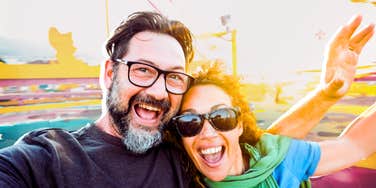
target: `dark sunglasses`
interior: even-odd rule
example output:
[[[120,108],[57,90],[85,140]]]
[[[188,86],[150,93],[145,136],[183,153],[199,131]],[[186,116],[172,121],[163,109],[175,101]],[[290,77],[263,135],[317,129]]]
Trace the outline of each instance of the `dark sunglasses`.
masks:
[[[182,137],[191,137],[196,135],[200,133],[203,127],[205,119],[209,121],[209,122],[216,130],[223,131],[228,131],[233,129],[237,126],[239,113],[239,110],[234,108],[222,108],[210,112],[205,114],[192,114],[194,113],[183,114],[172,118],[172,124],[175,125],[178,132]]]

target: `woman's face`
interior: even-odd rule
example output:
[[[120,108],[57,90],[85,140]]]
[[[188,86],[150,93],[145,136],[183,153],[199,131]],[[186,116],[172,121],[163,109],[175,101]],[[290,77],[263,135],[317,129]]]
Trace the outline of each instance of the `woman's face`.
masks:
[[[239,122],[237,127],[229,131],[222,132],[215,129],[213,127],[206,119],[202,129],[197,135],[190,137],[182,137],[183,144],[193,162],[198,170],[205,176],[213,181],[219,181],[224,179],[228,175],[239,175],[244,171],[244,167],[242,157],[242,153],[239,144],[239,137],[242,133],[242,127]],[[202,114],[207,113],[220,108],[233,107],[230,96],[228,96],[220,87],[213,85],[199,85],[191,88],[186,94],[183,101],[180,114],[191,113]]]

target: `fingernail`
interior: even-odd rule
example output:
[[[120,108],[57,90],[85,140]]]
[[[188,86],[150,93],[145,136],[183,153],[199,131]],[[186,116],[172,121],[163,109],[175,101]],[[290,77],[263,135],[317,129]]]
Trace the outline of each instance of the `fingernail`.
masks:
[[[348,23],[351,23],[358,19],[362,20],[360,19],[362,19],[362,15],[361,14],[357,14],[353,16],[352,16]]]

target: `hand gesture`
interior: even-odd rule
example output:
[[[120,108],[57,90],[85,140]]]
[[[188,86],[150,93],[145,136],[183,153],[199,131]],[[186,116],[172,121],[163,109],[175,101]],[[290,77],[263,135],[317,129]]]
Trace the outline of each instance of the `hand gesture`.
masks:
[[[340,28],[329,43],[327,48],[323,65],[323,70],[321,76],[321,80],[320,85],[323,92],[327,97],[332,98],[338,99],[344,96],[349,89],[353,81],[355,74],[356,70],[356,66],[358,62],[358,58],[363,48],[372,36],[374,32],[374,24],[371,24],[361,30],[355,34],[354,33],[361,23],[362,19],[361,15],[357,15],[348,23]]]

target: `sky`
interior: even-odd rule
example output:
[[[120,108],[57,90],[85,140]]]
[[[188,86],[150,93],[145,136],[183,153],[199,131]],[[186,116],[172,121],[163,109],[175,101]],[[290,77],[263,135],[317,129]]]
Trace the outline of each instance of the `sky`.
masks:
[[[110,31],[133,11],[150,10],[158,11],[172,18],[180,20],[188,26],[194,34],[198,36],[207,33],[217,33],[225,30],[220,21],[220,17],[224,15],[231,15],[231,29],[237,30],[236,44],[237,48],[238,70],[239,74],[257,75],[277,80],[286,79],[294,71],[312,69],[320,69],[324,54],[325,46],[338,27],[345,23],[355,14],[362,14],[364,18],[362,27],[372,22],[376,24],[376,7],[369,3],[353,3],[348,0],[316,0],[266,1],[194,0],[108,0],[108,21]],[[27,1],[15,0],[0,0],[0,38],[6,38],[12,41],[21,41],[38,48],[43,53],[53,56],[55,51],[48,44],[48,29],[53,26],[63,33],[72,32],[74,43],[77,49],[76,55],[90,64],[100,64],[106,57],[103,52],[103,42],[107,39],[106,24],[106,0],[77,0],[31,0]],[[204,50],[200,51],[206,56],[220,58],[228,62],[231,61],[231,43],[227,40],[232,35],[227,35],[222,39],[216,39],[218,43],[216,48],[213,44],[207,44],[208,48],[215,49],[215,53],[211,54]],[[359,60],[359,65],[366,65],[376,62],[376,41],[374,37],[365,48]],[[0,44],[0,52],[5,47]]]

